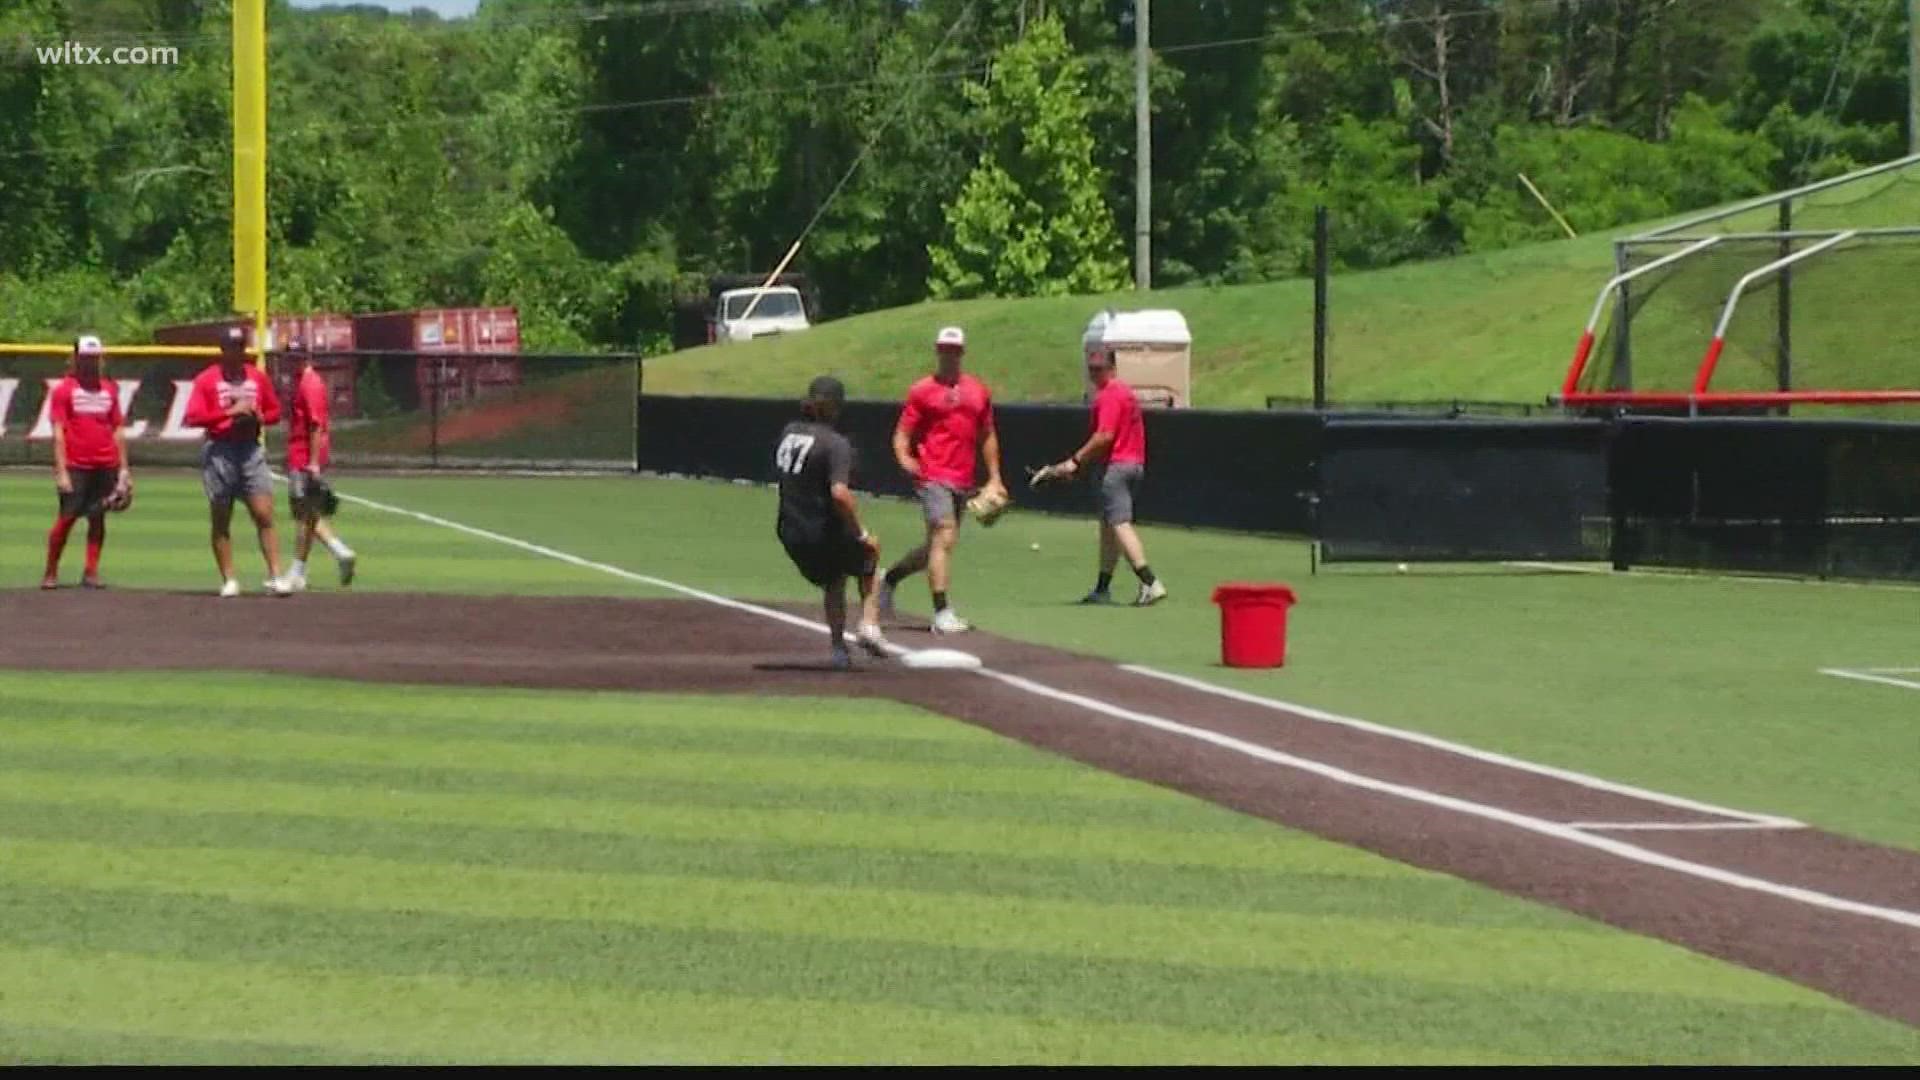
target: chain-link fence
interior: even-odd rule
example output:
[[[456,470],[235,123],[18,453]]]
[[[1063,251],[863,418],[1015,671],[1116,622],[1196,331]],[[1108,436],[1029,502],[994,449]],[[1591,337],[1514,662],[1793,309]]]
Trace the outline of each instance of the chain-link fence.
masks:
[[[641,358],[634,355],[364,352],[314,353],[313,364],[326,384],[331,405],[335,465],[346,468],[632,470],[634,463]],[[203,355],[109,357],[105,376],[115,384],[128,420],[129,453],[137,464],[185,465],[196,461],[202,433],[184,425],[190,383],[212,361]],[[48,394],[68,366],[62,355],[0,356],[0,465],[38,464],[51,462],[51,428],[47,416]],[[297,363],[291,354],[272,354],[266,362],[285,401]],[[284,445],[285,421],[267,434],[270,450]]]

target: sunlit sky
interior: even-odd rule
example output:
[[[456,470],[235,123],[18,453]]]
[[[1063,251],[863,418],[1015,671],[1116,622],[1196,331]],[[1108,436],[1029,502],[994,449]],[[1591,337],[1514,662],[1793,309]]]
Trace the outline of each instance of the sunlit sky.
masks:
[[[418,8],[430,9],[444,16],[462,16],[472,14],[478,5],[479,0],[291,0],[294,7],[343,6],[348,3],[365,3],[403,12]]]

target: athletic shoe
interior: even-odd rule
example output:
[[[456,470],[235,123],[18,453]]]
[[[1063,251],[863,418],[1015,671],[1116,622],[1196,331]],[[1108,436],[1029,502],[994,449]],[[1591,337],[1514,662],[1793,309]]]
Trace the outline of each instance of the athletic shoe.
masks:
[[[972,629],[970,625],[958,616],[949,608],[936,613],[932,621],[932,631],[937,634],[950,634],[963,633]]]
[[[892,621],[896,619],[894,588],[883,579],[878,590],[877,602],[879,617],[884,621]]]
[[[265,591],[272,595],[279,597],[291,596],[295,590],[290,582],[284,578],[269,578],[264,585]]]
[[[1090,592],[1078,602],[1083,605],[1109,605],[1114,602],[1109,591],[1095,589]]]
[[[1151,585],[1142,584],[1133,606],[1142,607],[1151,606],[1168,596],[1168,591],[1163,582],[1157,580]]]
[[[342,587],[349,587],[352,583],[356,571],[357,555],[351,552],[339,559],[339,579]]]
[[[97,590],[102,590],[106,587],[97,573],[88,573],[83,576],[82,583],[82,587],[86,589]]]
[[[295,592],[303,592],[307,590],[308,584],[306,577],[302,574],[298,575],[290,574],[284,580],[290,591]]]
[[[218,594],[222,598],[232,598],[241,596],[241,588],[237,580],[230,579],[225,581]]]
[[[888,644],[879,626],[870,624],[858,628],[855,635],[857,643],[871,655],[877,658],[885,658],[889,655]]]
[[[57,575],[48,575],[43,578],[40,587],[43,590],[56,590],[59,586]]]
[[[841,671],[846,671],[851,669],[853,665],[851,656],[847,648],[843,645],[836,644],[832,649],[831,658],[831,665],[834,670]]]

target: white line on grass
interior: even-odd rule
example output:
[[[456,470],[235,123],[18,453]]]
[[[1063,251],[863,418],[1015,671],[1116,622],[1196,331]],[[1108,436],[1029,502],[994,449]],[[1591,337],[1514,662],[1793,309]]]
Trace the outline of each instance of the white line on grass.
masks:
[[[1610,565],[1527,561],[1508,561],[1501,564],[1512,568],[1548,571],[1559,573],[1629,577],[1647,580],[1686,581],[1745,584],[1803,586],[1909,592],[1920,591],[1920,584],[1889,581],[1824,579],[1704,570],[1671,570],[1636,568],[1617,570]]]
[[[1920,913],[1868,904],[1670,856],[1566,825],[1499,808],[1370,777],[1254,744],[1214,731],[1139,712],[988,668],[979,668],[977,674],[1034,695],[1155,730],[1206,743],[1254,759],[1317,775],[1341,784],[1506,825],[1612,855],[1619,858],[1748,891],[1774,896],[1825,910],[1862,916],[1920,930]],[[574,565],[821,633],[826,628],[803,617],[731,599],[447,519],[343,494],[343,500],[443,527]]]
[[[1821,668],[1819,673],[1834,677],[1897,687],[1912,690],[1920,691],[1920,681],[1898,678],[1872,670],[1861,670],[1830,668]]]
[[[1313,708],[1268,698],[1139,665],[1122,665],[1122,670],[1301,718],[1418,744],[1482,762],[1562,780],[1575,785],[1663,805],[1775,827],[1800,827],[1801,823],[1788,818],[1736,810],[1602,779],[1594,776],[1479,749],[1426,734],[1382,725]]]

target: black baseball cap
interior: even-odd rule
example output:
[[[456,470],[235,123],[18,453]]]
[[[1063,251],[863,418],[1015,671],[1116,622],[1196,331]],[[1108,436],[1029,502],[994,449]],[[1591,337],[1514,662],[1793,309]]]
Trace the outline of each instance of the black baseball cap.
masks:
[[[807,391],[808,399],[814,401],[828,401],[838,404],[843,404],[846,397],[845,387],[839,379],[828,375],[821,375],[812,380]]]
[[[246,333],[243,328],[236,326],[230,326],[223,330],[220,341],[220,346],[224,352],[244,352],[246,348]]]

